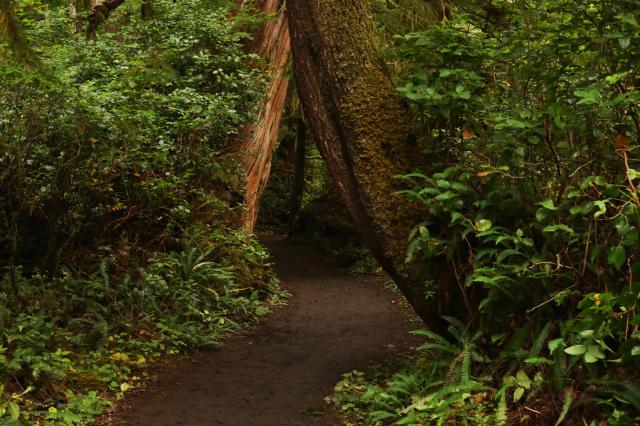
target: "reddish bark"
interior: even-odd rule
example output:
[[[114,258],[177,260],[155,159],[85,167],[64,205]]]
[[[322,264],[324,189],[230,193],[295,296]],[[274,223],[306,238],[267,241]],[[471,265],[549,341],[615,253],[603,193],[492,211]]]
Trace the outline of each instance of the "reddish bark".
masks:
[[[241,130],[240,139],[240,151],[243,157],[242,164],[245,174],[245,208],[241,220],[243,228],[249,232],[253,232],[258,214],[260,200],[270,174],[272,155],[277,145],[281,120],[285,105],[289,83],[286,68],[290,55],[290,42],[288,25],[284,10],[284,0],[264,0],[253,3],[259,11],[276,15],[266,23],[261,30],[254,35],[254,40],[249,49],[265,58],[268,72],[271,77],[261,109],[256,124],[248,124]]]

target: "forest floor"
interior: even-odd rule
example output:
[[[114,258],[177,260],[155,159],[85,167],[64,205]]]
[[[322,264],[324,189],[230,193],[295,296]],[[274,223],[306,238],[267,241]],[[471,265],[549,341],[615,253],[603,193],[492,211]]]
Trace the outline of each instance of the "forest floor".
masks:
[[[355,277],[312,250],[270,238],[265,243],[271,252],[282,286],[293,295],[285,307],[277,309],[260,324],[246,333],[227,338],[223,347],[199,352],[159,369],[146,389],[131,392],[116,406],[112,417],[102,419],[98,424],[144,426],[185,425],[274,426],[338,425],[340,421],[332,415],[325,400],[343,373],[390,361],[417,343],[408,332],[421,326],[416,317],[400,300],[402,296],[385,289],[380,279]]]

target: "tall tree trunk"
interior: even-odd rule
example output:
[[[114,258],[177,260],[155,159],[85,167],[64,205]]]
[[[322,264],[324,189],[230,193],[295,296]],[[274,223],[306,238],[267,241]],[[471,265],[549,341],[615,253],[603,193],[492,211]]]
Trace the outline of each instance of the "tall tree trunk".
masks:
[[[270,172],[272,155],[277,145],[281,118],[284,110],[289,84],[286,67],[290,54],[290,42],[288,25],[284,10],[284,0],[259,0],[253,3],[257,9],[263,12],[276,15],[274,19],[269,20],[258,33],[254,35],[254,41],[249,49],[265,58],[271,78],[256,124],[247,124],[240,132],[240,151],[243,155],[242,164],[246,176],[245,189],[245,209],[241,218],[242,226],[247,232],[253,232],[257,218],[261,196],[268,180]]]
[[[384,60],[377,48],[380,44],[370,13],[369,0],[288,0],[288,13],[295,70],[304,113],[341,196],[357,228],[381,265],[396,282],[418,314],[433,328],[443,328],[440,316],[448,305],[451,280],[446,268],[439,270],[428,269],[425,262],[404,263],[410,230],[425,217],[419,206],[396,193],[400,188],[396,176],[413,170],[428,163],[410,136],[411,125],[408,110],[397,95],[393,84],[386,72]],[[427,286],[427,279],[437,284]]]
[[[445,21],[448,17],[448,6],[445,0],[436,0],[435,5],[436,8],[438,12],[438,18],[440,22],[441,22]]]
[[[71,29],[71,33],[74,34],[77,32],[77,14],[78,16],[77,0],[69,0],[68,9],[68,15],[70,19],[72,22],[70,27]]]
[[[150,20],[154,18],[155,12],[153,2],[153,0],[143,0],[140,10],[142,19],[145,20]]]
[[[31,65],[37,63],[29,46],[24,37],[22,26],[15,10],[15,4],[13,0],[0,0],[0,41],[5,41],[15,57],[25,64]],[[0,49],[0,56],[2,52]]]
[[[289,236],[292,236],[301,210],[305,187],[306,143],[306,126],[304,121],[301,117],[296,120],[295,151],[295,160],[294,173],[290,197],[289,210],[289,219],[288,230]]]

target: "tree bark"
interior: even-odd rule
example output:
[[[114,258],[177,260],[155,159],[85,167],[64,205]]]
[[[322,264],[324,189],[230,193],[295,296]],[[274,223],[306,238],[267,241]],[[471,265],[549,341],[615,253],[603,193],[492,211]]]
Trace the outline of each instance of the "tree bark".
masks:
[[[153,0],[143,0],[140,10],[141,14],[141,18],[144,20],[151,20],[154,18],[155,14],[154,6],[153,4]]]
[[[305,187],[306,146],[306,125],[302,118],[296,119],[295,154],[295,158],[294,173],[290,196],[289,219],[288,229],[289,237],[292,236],[301,210]]]
[[[253,232],[258,214],[260,200],[270,174],[272,155],[277,145],[281,120],[285,105],[289,84],[286,67],[290,56],[290,42],[288,25],[284,10],[284,0],[260,0],[253,3],[258,10],[263,12],[276,15],[274,19],[269,20],[254,37],[250,50],[264,57],[271,77],[261,109],[256,124],[247,124],[241,131],[239,138],[239,145],[242,156],[242,164],[245,174],[245,209],[242,214],[241,225],[249,233]]]
[[[77,14],[78,16],[77,0],[69,0],[68,7],[68,14],[69,18],[72,22],[70,26],[70,30],[71,34],[75,34],[77,31]]]
[[[438,12],[438,18],[441,23],[447,19],[448,19],[448,6],[445,0],[437,0],[435,6]]]
[[[86,34],[87,38],[95,38],[98,27],[106,21],[112,11],[119,7],[126,0],[91,0],[92,8],[92,12],[87,19],[88,23]]]
[[[34,57],[33,53],[25,39],[20,21],[16,13],[14,0],[0,0],[0,41],[5,41],[15,57],[25,64],[30,65],[37,64],[37,61]],[[3,53],[0,49],[0,55]]]
[[[380,264],[396,282],[418,314],[433,328],[443,329],[441,317],[448,305],[451,281],[447,268],[429,269],[424,261],[405,263],[408,236],[413,227],[426,216],[420,207],[396,192],[400,189],[396,176],[429,164],[410,136],[411,123],[408,110],[396,94],[394,85],[385,70],[385,63],[377,47],[381,44],[370,13],[368,0],[288,0],[288,13],[295,70],[305,116],[342,199],[356,227]],[[431,279],[435,285],[426,285]]]

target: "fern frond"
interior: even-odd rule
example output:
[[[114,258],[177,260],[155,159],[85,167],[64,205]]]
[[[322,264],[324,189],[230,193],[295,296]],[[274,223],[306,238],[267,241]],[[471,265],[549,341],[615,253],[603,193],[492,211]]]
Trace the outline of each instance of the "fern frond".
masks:
[[[506,424],[507,420],[507,412],[508,410],[506,396],[506,392],[503,392],[500,397],[495,414],[495,420],[497,426],[502,426]]]
[[[472,349],[469,344],[464,346],[462,353],[462,364],[461,369],[460,384],[464,385],[468,385],[472,381],[471,368],[472,362],[471,364],[472,356]]]
[[[529,352],[530,356],[538,356],[542,350],[545,342],[546,341],[551,328],[552,322],[548,322],[543,328],[535,339]]]
[[[555,424],[555,426],[559,426],[564,420],[566,416],[570,410],[574,399],[573,393],[571,389],[570,389],[566,391],[564,400],[562,410],[558,419]]]

